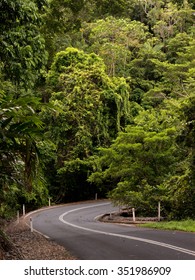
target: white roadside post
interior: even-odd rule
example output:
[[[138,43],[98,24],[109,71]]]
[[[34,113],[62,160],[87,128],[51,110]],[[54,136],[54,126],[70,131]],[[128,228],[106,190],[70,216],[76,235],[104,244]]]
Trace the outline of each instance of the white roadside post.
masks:
[[[95,195],[95,200],[97,200],[97,192]]]
[[[135,208],[132,208],[133,221],[134,223],[136,221],[135,216]]]
[[[23,216],[25,216],[25,204],[23,204]]]
[[[161,202],[159,200],[158,205],[158,221],[160,221],[161,217]]]
[[[49,208],[51,205],[51,198],[49,196]]]
[[[17,210],[17,223],[19,223],[19,210]]]
[[[33,224],[32,217],[30,217],[30,229],[32,233],[33,231]]]

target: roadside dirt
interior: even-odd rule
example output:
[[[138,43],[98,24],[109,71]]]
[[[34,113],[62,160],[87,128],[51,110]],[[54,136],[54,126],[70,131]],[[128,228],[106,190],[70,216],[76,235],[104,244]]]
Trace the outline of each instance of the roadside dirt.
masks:
[[[73,256],[63,247],[35,232],[31,232],[29,228],[22,219],[17,225],[16,222],[9,224],[4,230],[8,238],[7,243],[7,247],[6,245],[3,249],[0,245],[0,259],[3,260],[73,260],[77,259]]]
[[[109,214],[102,215],[99,219],[99,221],[103,222],[112,223],[117,223],[132,224],[137,225],[135,224],[139,224],[153,222],[159,221],[157,217],[136,217],[135,221],[134,222],[131,214],[130,214],[126,211],[119,211],[121,212],[117,212]]]

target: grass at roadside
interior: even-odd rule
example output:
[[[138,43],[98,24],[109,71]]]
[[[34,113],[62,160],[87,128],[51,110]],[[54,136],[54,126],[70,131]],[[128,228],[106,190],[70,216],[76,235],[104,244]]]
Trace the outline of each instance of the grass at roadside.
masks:
[[[190,232],[195,232],[195,220],[189,219],[188,220],[178,221],[159,222],[158,222],[142,224],[138,225],[141,227],[146,227],[160,229],[177,230],[185,231]]]

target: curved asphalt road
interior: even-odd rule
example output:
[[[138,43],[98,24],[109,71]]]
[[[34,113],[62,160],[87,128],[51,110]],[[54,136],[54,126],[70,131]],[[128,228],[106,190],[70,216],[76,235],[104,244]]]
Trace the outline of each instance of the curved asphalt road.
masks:
[[[117,209],[108,202],[96,202],[90,203],[71,204],[58,207],[53,207],[43,210],[31,213],[33,224],[33,228],[64,246],[74,255],[79,259],[88,260],[195,260],[195,234],[176,231],[166,231],[115,224],[102,223],[94,219],[99,215],[112,212]]]

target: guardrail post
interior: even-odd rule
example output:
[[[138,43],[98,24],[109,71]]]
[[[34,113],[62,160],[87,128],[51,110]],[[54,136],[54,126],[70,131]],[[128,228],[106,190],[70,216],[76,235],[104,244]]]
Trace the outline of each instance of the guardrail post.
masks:
[[[23,204],[23,216],[25,216],[25,204]]]
[[[136,221],[135,216],[135,208],[132,208],[133,221],[134,223]]]
[[[159,200],[158,205],[158,221],[160,221],[161,217],[161,202]]]
[[[33,231],[33,224],[32,217],[30,217],[30,229],[32,233]]]
[[[19,223],[19,210],[17,210],[17,223]]]

